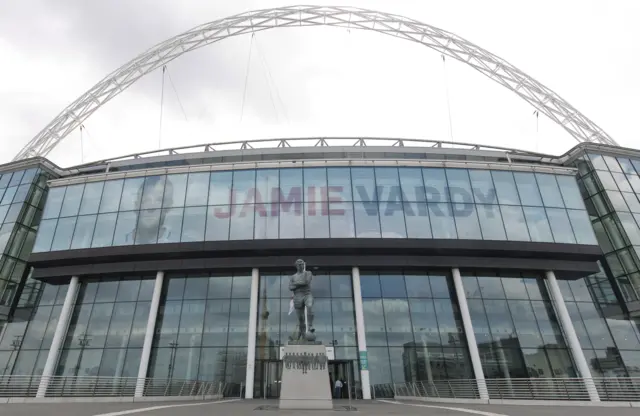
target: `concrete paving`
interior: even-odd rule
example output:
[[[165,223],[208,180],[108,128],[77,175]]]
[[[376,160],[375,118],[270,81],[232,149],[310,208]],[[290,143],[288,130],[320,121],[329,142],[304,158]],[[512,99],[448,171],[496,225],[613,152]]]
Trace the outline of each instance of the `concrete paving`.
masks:
[[[420,415],[437,416],[470,415],[493,416],[546,416],[555,415],[578,416],[600,416],[605,413],[609,416],[638,416],[638,408],[609,408],[590,406],[545,406],[479,405],[435,403],[416,403],[394,404],[390,403],[354,401],[352,405],[356,407],[358,411],[299,411],[295,410],[285,411],[276,411],[277,401],[247,400],[243,401],[197,402],[119,403],[104,403],[6,404],[0,405],[0,416],[123,416],[128,415],[139,416],[216,416],[220,415],[247,416],[274,416],[278,415],[315,416],[360,414],[369,416]],[[336,402],[336,406],[347,406],[348,402]],[[262,406],[273,410],[256,410]]]

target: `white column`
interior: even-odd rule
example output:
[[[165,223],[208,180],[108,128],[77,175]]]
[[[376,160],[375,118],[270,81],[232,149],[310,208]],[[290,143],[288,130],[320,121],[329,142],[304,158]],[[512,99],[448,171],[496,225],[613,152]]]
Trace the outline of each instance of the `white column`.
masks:
[[[488,400],[489,396],[485,380],[477,344],[468,306],[467,300],[460,273],[459,268],[452,268],[452,275],[461,315],[465,332],[468,348],[470,355],[479,393],[481,399]]]
[[[245,384],[245,399],[253,399],[254,379],[255,357],[258,308],[259,278],[259,268],[252,268],[252,276],[250,300],[249,322],[248,335],[248,345]]]
[[[599,402],[600,399],[587,362],[580,344],[559,286],[553,271],[546,271],[546,276],[548,284],[558,317],[566,337],[574,360],[576,364],[581,377],[584,379],[585,386],[591,401]]]
[[[149,313],[141,357],[140,361],[135,393],[135,397],[142,397],[144,394],[144,390],[151,350],[155,329],[160,300],[161,296],[164,277],[164,271],[158,271],[156,275],[153,294]]]
[[[51,378],[55,371],[67,332],[71,315],[75,305],[79,286],[79,280],[78,276],[72,276],[69,284],[61,312],[57,323],[56,328],[41,378],[36,397],[41,398],[45,397]]]
[[[356,331],[359,355],[361,386],[363,399],[367,400],[371,400],[370,376],[368,366],[368,361],[365,328],[363,306],[361,291],[359,267],[352,267],[352,280],[354,304],[356,323]]]

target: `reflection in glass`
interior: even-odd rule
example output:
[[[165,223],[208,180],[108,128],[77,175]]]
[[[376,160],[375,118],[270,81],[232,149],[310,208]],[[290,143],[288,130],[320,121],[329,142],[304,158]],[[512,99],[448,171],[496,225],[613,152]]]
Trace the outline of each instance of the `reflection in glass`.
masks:
[[[206,217],[206,207],[187,207],[184,212],[184,216],[182,230],[181,242],[191,242],[202,241],[204,240]]]
[[[543,206],[542,200],[536,179],[533,173],[519,172],[513,172],[519,196],[523,205],[528,206]]]
[[[161,209],[151,209],[149,210],[142,210],[138,212],[138,216],[137,227],[135,233],[135,244],[156,244],[159,228],[163,221]]]
[[[60,214],[61,217],[74,216],[78,214],[79,209],[82,196],[84,189],[84,184],[74,185],[68,186],[65,195]]]
[[[500,207],[508,239],[515,241],[530,241],[528,230],[524,215],[521,207],[517,206],[502,206]]]
[[[113,212],[117,211],[120,203],[120,199],[122,194],[124,180],[116,180],[106,181],[104,186],[102,198],[100,203],[100,207],[99,212],[102,213]]]
[[[381,231],[381,236],[384,238],[407,238],[404,210],[403,207],[403,203],[399,201],[380,202],[379,207]]]
[[[163,208],[179,207],[183,207],[184,205],[186,194],[187,174],[175,174],[173,175],[167,175],[165,182],[165,190],[163,196]]]
[[[439,203],[429,203],[428,206],[429,214],[433,236],[433,238],[457,238],[456,226],[453,217],[451,204]]]
[[[482,236],[476,210],[476,205],[472,204],[458,204],[454,203],[452,206],[457,232],[458,238],[463,239],[474,239],[481,240]]]
[[[355,224],[353,206],[351,202],[333,202],[329,204],[330,224],[330,238],[351,238],[355,237]]]
[[[70,248],[73,231],[75,227],[76,219],[78,217],[68,217],[59,219],[55,234],[51,248],[52,251],[61,250],[67,250]]]
[[[87,248],[90,247],[97,216],[95,215],[87,215],[78,217],[75,229],[71,246],[71,249]]]
[[[305,212],[304,223],[305,230],[304,237],[307,238],[329,238],[329,216],[327,215],[328,211],[328,206],[323,206],[320,211],[320,206],[314,203],[304,203],[304,214]]]
[[[170,209],[162,209],[160,219],[160,223],[158,233],[158,243],[179,242],[182,228],[183,216],[183,208],[174,208]]]
[[[564,207],[564,203],[557,183],[555,175],[547,174],[536,173],[535,175],[537,180],[540,192],[541,193],[543,202],[546,207]]]
[[[499,204],[504,205],[520,205],[520,200],[514,177],[512,172],[502,171],[492,171],[492,175],[496,188]]]
[[[55,218],[59,216],[62,205],[63,200],[66,187],[54,187],[50,188],[47,196],[47,201],[44,210],[43,215],[43,219]]]
[[[477,205],[477,211],[483,239],[488,240],[505,240],[506,238],[505,230],[502,216],[498,205]]]
[[[538,242],[553,242],[553,238],[547,216],[544,208],[530,207],[524,207],[524,213],[529,233],[531,237],[531,241]]]
[[[330,167],[327,170],[328,184],[329,188],[328,190],[329,198],[335,198],[329,200],[332,201],[338,202],[345,201],[352,201],[353,199],[352,193],[351,172],[350,168]]]
[[[98,212],[99,207],[103,189],[104,185],[104,182],[95,182],[93,183],[89,183],[85,185],[84,192],[82,196],[82,200],[79,211],[80,215],[87,214],[94,214]]]
[[[359,167],[351,168],[351,177],[353,189],[353,197],[354,201],[374,202],[378,200],[378,196],[376,191],[374,170],[370,168]]]
[[[209,184],[209,172],[199,172],[197,173],[189,173],[187,183],[187,188],[185,206],[202,206],[207,205]]]
[[[124,245],[133,245],[135,238],[135,232],[137,221],[138,212],[133,211],[119,212],[112,244],[113,246]]]
[[[546,210],[555,242],[558,243],[574,243],[576,242],[570,222],[565,209],[547,208]]]

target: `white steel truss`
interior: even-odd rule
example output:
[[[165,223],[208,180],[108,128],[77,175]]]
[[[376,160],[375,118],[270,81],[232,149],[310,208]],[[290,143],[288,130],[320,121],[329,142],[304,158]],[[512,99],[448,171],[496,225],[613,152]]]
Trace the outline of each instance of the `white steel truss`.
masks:
[[[125,90],[140,78],[192,50],[235,36],[281,27],[332,26],[341,28],[369,30],[422,44],[444,55],[465,63],[516,94],[562,127],[579,142],[595,142],[612,145],[618,145],[607,133],[554,92],[503,59],[454,34],[403,16],[351,7],[315,6],[291,6],[246,12],[200,25],[160,43],[133,59],[108,75],[69,105],[43,129],[15,156],[14,160],[35,156],[45,156],[65,137],[104,104]]]

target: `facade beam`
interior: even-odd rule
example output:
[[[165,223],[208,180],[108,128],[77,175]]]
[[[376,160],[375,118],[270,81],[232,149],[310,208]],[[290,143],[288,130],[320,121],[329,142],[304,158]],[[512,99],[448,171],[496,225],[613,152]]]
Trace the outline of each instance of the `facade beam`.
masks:
[[[573,359],[579,372],[579,376],[583,378],[590,400],[594,402],[599,402],[600,398],[597,390],[589,367],[585,357],[565,303],[559,286],[557,280],[553,271],[546,271],[545,273],[551,297],[553,302],[565,336],[569,345]]]
[[[248,345],[246,369],[245,388],[245,399],[253,399],[255,364],[256,336],[257,332],[258,303],[259,287],[259,268],[252,268],[252,274],[250,300],[249,322],[248,333]]]
[[[79,286],[79,276],[72,276],[69,284],[61,312],[56,327],[52,342],[43,371],[38,389],[36,395],[37,398],[44,398],[45,396],[51,379],[54,374],[69,326],[70,318],[76,302]]]
[[[360,279],[360,272],[358,267],[352,267],[352,283],[356,324],[356,331],[358,347],[360,376],[361,380],[362,396],[364,400],[370,400],[371,398],[370,376],[368,366],[368,362],[365,327],[364,318]]]
[[[465,292],[460,273],[459,268],[452,268],[453,281],[465,332],[465,336],[471,359],[480,399],[488,400],[489,396],[475,335],[471,319]]]
[[[142,397],[144,394],[145,382],[147,375],[149,362],[156,323],[164,279],[164,271],[157,271],[156,276],[150,309],[141,356],[138,373],[135,392],[135,397]]]

